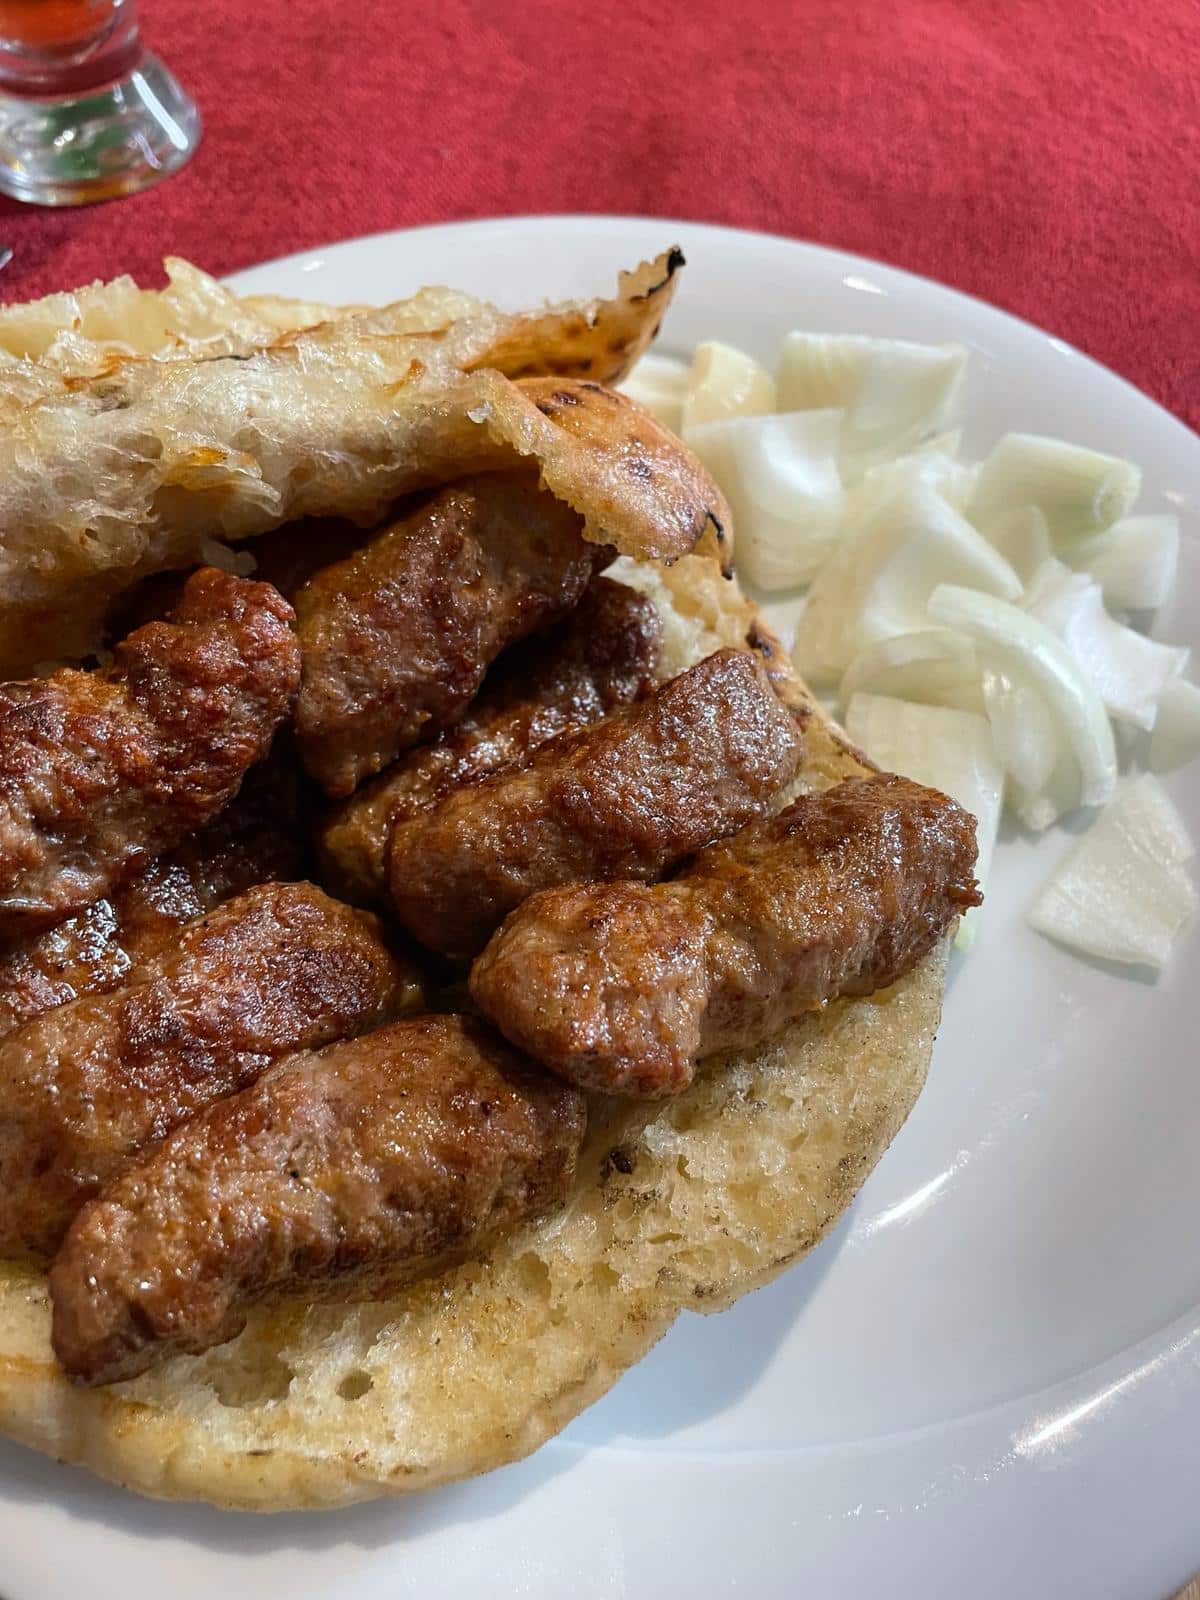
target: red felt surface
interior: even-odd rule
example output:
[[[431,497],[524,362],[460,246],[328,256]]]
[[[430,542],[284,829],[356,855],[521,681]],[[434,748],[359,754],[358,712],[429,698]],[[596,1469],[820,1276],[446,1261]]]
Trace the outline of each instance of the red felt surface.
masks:
[[[499,213],[582,211],[664,214],[773,230],[864,253],[952,284],[1016,312],[1080,346],[1200,426],[1200,0],[696,0],[652,6],[641,0],[447,0],[433,6],[382,0],[141,0],[146,34],[198,97],[207,124],[203,145],[188,170],[140,197],[58,214],[0,202],[0,241],[15,246],[15,263],[0,276],[0,297],[19,298],[125,270],[155,282],[163,252],[183,253],[219,274],[275,255],[378,229]]]

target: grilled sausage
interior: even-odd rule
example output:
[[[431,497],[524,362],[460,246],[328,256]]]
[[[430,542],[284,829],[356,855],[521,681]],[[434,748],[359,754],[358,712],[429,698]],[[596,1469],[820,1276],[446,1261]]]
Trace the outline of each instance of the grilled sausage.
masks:
[[[103,896],[159,854],[172,848],[221,810],[236,792],[248,768],[266,754],[276,729],[291,710],[299,683],[300,660],[289,607],[273,588],[206,568],[192,577],[171,620],[140,627],[117,647],[111,667],[96,671],[61,670],[46,678],[0,685],[0,937],[13,937],[52,925]]]
[[[362,1298],[387,1293],[475,1253],[492,1238],[564,1200],[586,1124],[582,1095],[532,1068],[479,1023],[455,1016],[425,1016],[279,1063],[251,1088],[211,1106],[125,1170],[75,1218],[50,1272],[54,1348],[67,1373],[88,1385],[109,1382],[142,1372],[158,1355],[207,1349],[236,1335],[255,1301],[295,1289],[309,1298]]]
[[[343,560],[321,569],[295,597],[303,664],[296,723],[300,753],[309,771],[331,796],[343,797],[405,750],[461,719],[490,665],[503,648],[564,616],[578,602],[595,570],[612,556],[584,540],[582,517],[538,486],[536,473],[485,474],[444,489]]]
[[[0,1043],[0,1251],[53,1249],[80,1203],[95,1194],[125,1158],[210,1102],[243,1087],[282,1055],[368,1029],[422,1001],[415,971],[398,963],[383,943],[374,918],[333,901],[310,883],[262,885],[228,902],[180,932],[176,943],[140,968],[136,980],[108,994],[87,996],[28,1023]]]
[[[500,769],[519,764],[548,739],[592,723],[647,691],[652,684],[661,641],[661,626],[653,603],[627,586],[598,577],[576,609],[562,623],[507,653],[491,672],[465,718],[432,744],[419,747],[335,808],[321,830],[318,847],[328,875],[341,893],[358,904],[387,898],[386,854],[393,827],[400,821],[427,810],[452,791]]]
[[[690,1084],[699,1057],[757,1042],[799,1015],[838,995],[864,995],[893,983],[929,952],[963,910],[980,902],[973,875],[976,857],[975,820],[946,796],[899,777],[847,781],[825,792],[806,794],[778,815],[702,852],[679,879],[652,887],[632,883],[578,884],[528,899],[497,934],[474,966],[470,990],[479,1007],[512,1042],[578,1086],[653,1098],[676,1093]]]
[[[389,887],[398,917],[417,939],[447,956],[474,956],[506,915],[535,890],[580,879],[658,878],[697,849],[763,815],[798,767],[802,742],[798,725],[769,685],[753,655],[727,649],[709,657],[647,697],[592,726],[542,745],[526,766],[509,769],[452,794],[432,811],[399,824],[393,832],[389,856]]]
[[[19,937],[0,946],[0,1038],[35,1017],[88,993],[105,992],[129,980],[137,968],[178,937],[180,928],[232,896],[261,883],[299,879],[309,875],[311,854],[299,808],[294,772],[285,761],[272,758],[251,770],[238,796],[219,816],[171,853],[158,858],[118,888],[52,928]]]

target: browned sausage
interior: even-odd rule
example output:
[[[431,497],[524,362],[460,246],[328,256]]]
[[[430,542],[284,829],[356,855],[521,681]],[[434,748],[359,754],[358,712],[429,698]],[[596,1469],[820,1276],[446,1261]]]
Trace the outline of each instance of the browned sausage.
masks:
[[[322,569],[297,592],[295,601],[304,668],[296,721],[300,752],[307,768],[331,796],[344,796],[408,748],[458,721],[464,715],[490,664],[503,648],[565,615],[577,603],[594,571],[612,555],[583,540],[583,518],[539,487],[536,473],[486,474],[445,488],[345,559]]]
[[[653,603],[625,585],[598,577],[575,610],[562,623],[507,653],[495,666],[464,719],[432,744],[417,748],[335,808],[321,830],[319,848],[329,878],[346,897],[360,904],[387,898],[386,851],[395,823],[432,807],[448,793],[504,767],[519,764],[548,739],[595,722],[620,705],[631,702],[651,687],[660,648],[661,626]]]
[[[289,607],[273,588],[206,568],[192,577],[171,620],[141,627],[117,647],[111,667],[93,672],[62,670],[46,678],[0,685],[0,937],[12,937],[54,924],[102,896],[213,817],[234,796],[247,769],[266,754],[275,730],[292,709],[301,665]]]
[[[426,1016],[280,1063],[245,1091],[211,1106],[121,1173],[73,1222],[51,1271],[54,1349],[69,1375],[93,1385],[142,1372],[161,1353],[202,1350],[236,1335],[249,1306],[269,1295],[297,1289],[309,1297],[358,1299],[389,1292],[471,1255],[498,1234],[562,1201],[568,1190],[585,1125],[584,1101],[577,1092],[532,1068],[479,1023],[452,1016]]]
[[[180,928],[228,898],[258,884],[308,877],[311,853],[299,809],[295,773],[285,761],[272,758],[251,769],[237,798],[215,819],[171,853],[161,856],[111,893],[53,927],[0,944],[0,1038],[35,1017],[86,994],[104,992],[128,980],[138,967],[178,936]]]
[[[973,875],[976,856],[975,819],[944,795],[898,777],[847,781],[826,792],[806,794],[782,812],[703,852],[679,879],[652,887],[633,883],[583,884],[549,891],[526,901],[497,934],[474,966],[470,987],[477,1004],[511,1041],[576,1084],[609,1092],[655,1097],[678,1092],[690,1083],[698,1057],[760,1041],[800,1014],[840,994],[863,995],[896,981],[930,950],[963,910],[980,902]]]
[[[126,1157],[208,1103],[245,1085],[285,1053],[360,1032],[422,1002],[416,973],[398,963],[382,942],[375,918],[332,900],[312,884],[273,884],[251,889],[181,931],[175,944],[141,967],[136,980],[108,994],[88,996],[30,1022],[0,1042],[0,1251],[53,1249],[78,1205],[96,1193]]]
[[[509,769],[449,795],[435,810],[396,825],[390,846],[389,882],[396,913],[413,935],[435,950],[451,956],[475,955],[501,920],[531,892],[578,879],[657,878],[700,847],[764,814],[798,767],[802,740],[796,722],[772,690],[754,656],[730,649],[711,656],[645,698],[594,725],[541,746],[526,766]]]

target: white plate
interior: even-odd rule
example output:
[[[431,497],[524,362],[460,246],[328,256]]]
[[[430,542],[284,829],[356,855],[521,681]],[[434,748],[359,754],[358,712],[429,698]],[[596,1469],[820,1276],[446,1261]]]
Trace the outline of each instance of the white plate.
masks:
[[[324,1600],[416,1594],[642,1597],[696,1594],[1029,1597],[1162,1596],[1200,1566],[1200,1256],[1195,1243],[1200,1204],[1199,942],[1194,929],[1164,982],[1143,985],[1075,959],[1026,930],[1021,917],[1034,886],[1070,842],[1062,832],[1001,845],[976,949],[952,980],[929,1087],[835,1236],[781,1280],[716,1319],[689,1316],[606,1398],[528,1462],[444,1492],[332,1514],[257,1520],[143,1502],[10,1446],[0,1447],[0,1593],[4,1600],[118,1599],[155,1584],[177,1600],[265,1591]],[[1185,534],[1180,585],[1160,631],[1190,643],[1200,605],[1200,440],[1132,388],[1059,341],[967,297],[862,259],[776,238],[656,219],[538,218],[448,226],[358,240],[242,273],[236,286],[336,300],[396,299],[425,282],[447,282],[512,305],[608,290],[615,269],[679,241],[690,261],[662,337],[666,350],[718,335],[768,361],[791,326],[965,341],[976,352],[968,449],[980,453],[1006,427],[1050,431],[1131,456],[1145,468],[1144,508],[1181,510]],[[1195,832],[1200,832],[1200,772],[1170,783]]]

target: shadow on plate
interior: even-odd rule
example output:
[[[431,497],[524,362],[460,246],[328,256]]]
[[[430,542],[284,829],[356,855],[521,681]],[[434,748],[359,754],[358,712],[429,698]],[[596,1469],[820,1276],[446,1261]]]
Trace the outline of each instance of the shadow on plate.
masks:
[[[822,1245],[772,1284],[746,1297],[728,1311],[708,1316],[685,1314],[657,1347],[561,1437],[527,1459],[471,1481],[417,1495],[372,1501],[332,1513],[236,1514],[201,1505],[148,1500],[105,1483],[83,1469],[64,1465],[0,1439],[0,1504],[56,1505],[68,1517],[105,1524],[132,1537],[182,1541],[234,1556],[258,1556],[283,1549],[319,1551],[344,1546],[367,1551],[436,1534],[454,1526],[499,1517],[599,1446],[665,1438],[727,1410],[754,1385],[831,1265],[849,1230],[849,1212]]]

